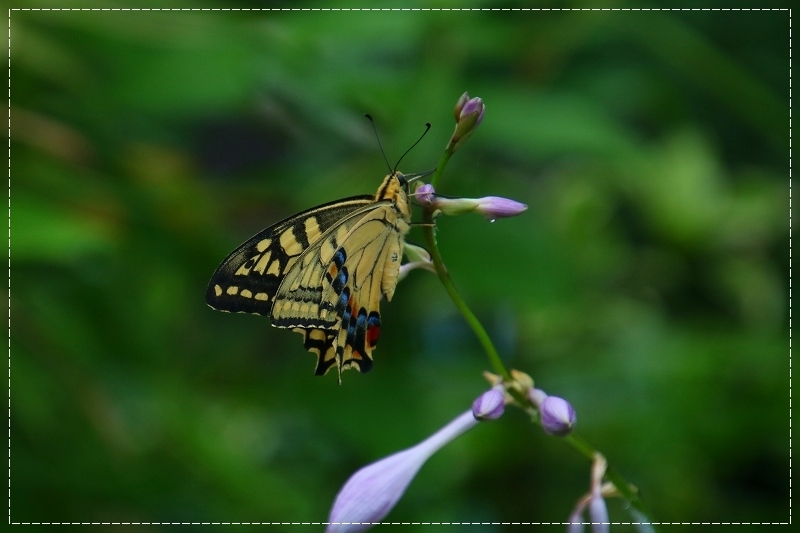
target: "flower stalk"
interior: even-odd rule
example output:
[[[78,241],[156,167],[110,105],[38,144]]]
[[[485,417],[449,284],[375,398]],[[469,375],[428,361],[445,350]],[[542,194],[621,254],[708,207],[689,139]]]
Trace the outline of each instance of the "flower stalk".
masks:
[[[485,352],[493,371],[501,377],[504,383],[512,383],[516,381],[505,367],[498,352],[485,329],[459,293],[445,265],[437,244],[434,221],[434,209],[426,208],[423,212],[423,231],[434,268],[448,295],[478,339]],[[474,130],[483,118],[485,109],[480,99],[470,99],[466,92],[456,105],[455,114],[457,125],[453,136],[444,151],[430,180],[430,185],[435,189],[439,182],[446,166],[455,151]],[[637,488],[629,483],[611,466],[604,466],[604,476],[622,496],[638,511],[645,516],[651,515],[639,496]],[[541,424],[540,416],[532,399],[518,387],[508,386],[506,390],[519,406],[528,412],[534,422]],[[601,454],[574,432],[561,438],[588,461],[594,461]],[[466,108],[471,114],[468,123],[460,121]],[[569,421],[569,415],[564,419]]]

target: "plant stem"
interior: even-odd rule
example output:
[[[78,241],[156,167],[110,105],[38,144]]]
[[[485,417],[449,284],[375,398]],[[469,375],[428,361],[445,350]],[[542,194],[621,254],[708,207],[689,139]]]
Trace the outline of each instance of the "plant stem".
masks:
[[[448,145],[439,161],[432,177],[429,183],[435,187],[436,187],[446,165],[452,155],[451,146],[449,143]]]
[[[506,381],[511,381],[511,377],[485,329],[460,295],[447,270],[440,253],[436,239],[434,217],[432,209],[425,209],[423,216],[423,230],[430,254],[438,276],[449,296],[475,334],[483,348],[495,373],[500,375]],[[614,484],[621,495],[646,517],[650,515],[635,486],[628,483],[614,468],[608,465],[604,476]],[[575,433],[562,438],[574,449],[590,461],[594,460],[596,452],[590,445]],[[430,182],[435,188],[453,152],[451,141],[446,148],[436,167]],[[529,412],[534,420],[539,423],[536,413],[529,399],[515,389],[509,388],[508,390],[523,409]]]
[[[472,312],[457,290],[442,260],[435,238],[435,228],[432,213],[426,209],[424,216],[424,231],[429,250],[437,273],[449,296],[466,321],[470,326],[484,349],[495,373],[499,374],[506,380],[510,380],[511,378],[489,336],[478,319]]]

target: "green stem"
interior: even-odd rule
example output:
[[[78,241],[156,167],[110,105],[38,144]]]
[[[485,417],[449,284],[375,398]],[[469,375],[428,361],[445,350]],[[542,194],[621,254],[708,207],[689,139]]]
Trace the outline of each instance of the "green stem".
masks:
[[[429,250],[437,273],[449,296],[466,321],[470,326],[483,347],[495,372],[500,375],[506,380],[510,380],[511,378],[489,336],[478,319],[469,308],[458,292],[443,262],[437,245],[434,231],[435,227],[431,210],[426,210],[424,216],[424,231]]]
[[[435,187],[436,187],[446,165],[453,153],[451,149],[451,145],[449,143],[448,145],[439,161],[432,177],[429,183]]]
[[[473,331],[484,349],[494,372],[508,382],[512,379],[485,329],[458,292],[449,274],[441,256],[436,239],[434,218],[432,210],[426,209],[423,215],[423,229],[429,252],[439,278],[453,302]],[[626,481],[610,464],[606,470],[605,477],[614,484],[618,491],[629,503],[648,518],[650,514],[639,495],[637,488]],[[563,438],[570,446],[589,461],[593,461],[597,452],[575,432]],[[444,152],[429,182],[436,187],[445,167],[453,153],[451,141]],[[509,387],[508,392],[512,394],[519,405],[532,415],[532,419],[538,422],[538,417],[529,399],[516,389]]]

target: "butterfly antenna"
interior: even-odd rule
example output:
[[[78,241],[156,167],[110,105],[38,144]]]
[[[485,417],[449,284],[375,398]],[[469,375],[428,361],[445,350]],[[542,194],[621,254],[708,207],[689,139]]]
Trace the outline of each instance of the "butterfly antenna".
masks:
[[[399,165],[403,158],[421,141],[430,129],[432,124],[426,122],[426,129],[419,138],[399,159],[392,172],[396,172]]]
[[[386,155],[381,143],[379,135],[373,117],[368,113],[363,115],[371,122],[375,135],[377,141],[381,152],[383,156],[388,168],[391,173],[392,171],[391,166]]]

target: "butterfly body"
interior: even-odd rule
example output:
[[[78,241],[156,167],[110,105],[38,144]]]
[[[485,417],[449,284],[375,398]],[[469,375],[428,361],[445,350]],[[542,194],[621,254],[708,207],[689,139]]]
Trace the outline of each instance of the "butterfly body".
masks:
[[[410,228],[411,208],[405,188],[406,178],[398,171],[386,176],[375,195],[356,196],[315,207],[279,222],[258,233],[235,250],[223,261],[210,280],[206,294],[207,305],[222,311],[251,313],[269,316],[273,326],[292,329],[304,335],[304,347],[318,356],[315,374],[322,375],[335,365],[341,370],[354,367],[365,373],[372,367],[372,351],[377,344],[381,328],[379,304],[382,298],[391,299],[397,283],[405,236]]]

